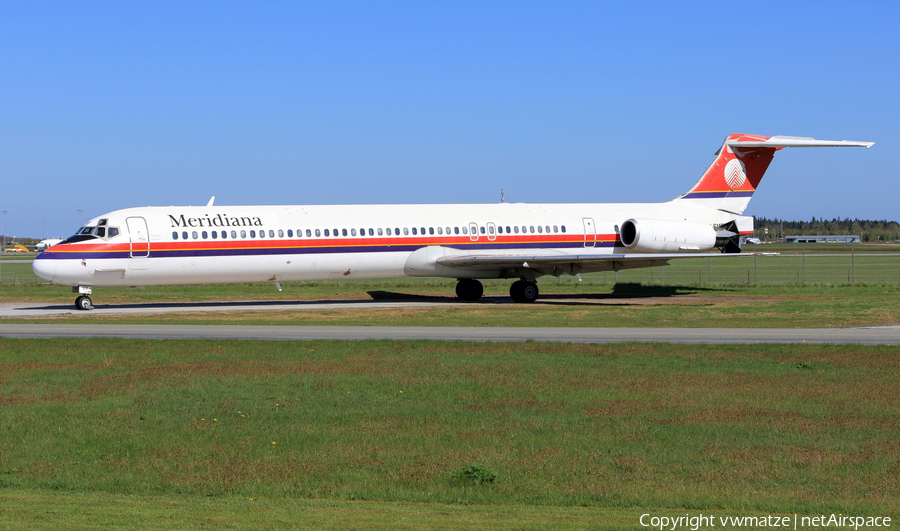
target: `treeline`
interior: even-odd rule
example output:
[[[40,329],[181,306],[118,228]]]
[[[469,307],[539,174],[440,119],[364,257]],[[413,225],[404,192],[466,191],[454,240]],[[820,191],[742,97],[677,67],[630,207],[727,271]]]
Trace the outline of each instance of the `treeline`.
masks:
[[[795,235],[860,235],[863,242],[880,242],[897,241],[900,237],[900,224],[896,221],[878,220],[842,219],[834,218],[830,220],[824,218],[818,219],[814,217],[809,221],[789,221],[776,218],[754,217],[756,234],[759,237],[765,237],[768,228],[768,237],[772,239]]]

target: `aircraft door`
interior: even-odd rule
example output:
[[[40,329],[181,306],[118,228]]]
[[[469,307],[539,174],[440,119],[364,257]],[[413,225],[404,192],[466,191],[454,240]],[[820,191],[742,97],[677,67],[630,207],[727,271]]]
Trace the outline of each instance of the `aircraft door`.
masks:
[[[596,231],[593,218],[583,218],[584,232],[584,248],[591,248],[595,247],[596,243]]]
[[[149,260],[149,233],[146,221],[143,217],[127,217],[126,222],[129,231],[130,247],[130,252],[129,269],[147,269],[147,264]]]
[[[478,241],[479,237],[478,232],[478,226],[475,222],[470,222],[469,225],[469,236],[471,241]]]

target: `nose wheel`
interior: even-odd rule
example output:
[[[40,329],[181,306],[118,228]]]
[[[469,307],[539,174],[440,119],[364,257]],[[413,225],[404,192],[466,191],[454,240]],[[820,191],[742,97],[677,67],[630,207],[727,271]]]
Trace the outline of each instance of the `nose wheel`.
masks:
[[[93,309],[92,301],[90,297],[82,295],[76,298],[75,305],[76,309],[81,310],[88,310]]]

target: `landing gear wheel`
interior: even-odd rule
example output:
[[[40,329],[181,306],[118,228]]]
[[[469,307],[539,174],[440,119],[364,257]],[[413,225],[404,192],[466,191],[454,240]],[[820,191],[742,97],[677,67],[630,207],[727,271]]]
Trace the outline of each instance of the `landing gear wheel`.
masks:
[[[458,298],[462,300],[473,301],[479,300],[483,294],[483,285],[478,280],[468,279],[460,279],[456,287],[456,293]]]
[[[78,296],[75,301],[75,305],[76,309],[81,310],[89,310],[93,308],[92,304],[92,300],[87,296]]]
[[[521,281],[521,280],[513,283],[510,288],[510,295],[514,302],[521,303],[532,303],[538,298],[539,292],[537,285],[533,282]]]

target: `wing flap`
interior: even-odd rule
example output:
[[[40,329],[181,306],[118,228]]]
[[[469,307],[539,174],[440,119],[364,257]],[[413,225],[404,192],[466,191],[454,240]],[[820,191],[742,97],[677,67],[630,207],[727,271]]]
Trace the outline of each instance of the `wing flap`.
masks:
[[[528,254],[506,255],[497,254],[485,255],[467,255],[445,256],[437,259],[438,264],[451,268],[480,271],[504,269],[559,270],[565,272],[576,269],[593,269],[604,266],[614,269],[626,269],[636,267],[648,267],[668,265],[668,260],[686,258],[712,258],[750,256],[758,253],[729,254],[717,253],[670,253],[648,254],[631,253],[627,254],[589,254],[567,255],[538,255]]]

